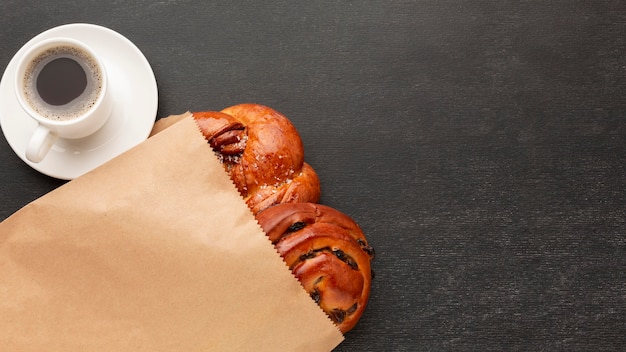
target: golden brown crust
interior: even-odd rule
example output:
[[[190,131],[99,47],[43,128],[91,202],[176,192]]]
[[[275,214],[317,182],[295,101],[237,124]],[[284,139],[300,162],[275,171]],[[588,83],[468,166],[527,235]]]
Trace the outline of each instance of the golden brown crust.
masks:
[[[360,227],[348,216],[328,206],[310,203],[284,203],[267,208],[256,215],[257,220],[289,267],[310,295],[339,327],[344,333],[353,328],[360,318],[366,306],[369,297],[372,275],[370,263],[374,256],[374,251],[369,245]]]
[[[310,165],[304,162],[303,144],[296,129],[286,117],[271,108],[256,104],[241,104],[218,111],[193,112],[193,116],[202,133],[218,156],[239,191],[279,253],[303,287],[344,333],[353,328],[361,317],[369,298],[372,274],[370,262],[374,254],[359,226],[348,216],[330,207],[318,204],[320,196],[320,182],[316,173]]]
[[[312,167],[304,162],[304,148],[297,130],[285,116],[270,108],[259,104],[241,104],[226,108],[219,112],[214,111],[194,112],[193,116],[204,136],[219,156],[235,185],[252,211],[256,213],[272,205],[288,202],[319,202],[320,186],[319,179]]]

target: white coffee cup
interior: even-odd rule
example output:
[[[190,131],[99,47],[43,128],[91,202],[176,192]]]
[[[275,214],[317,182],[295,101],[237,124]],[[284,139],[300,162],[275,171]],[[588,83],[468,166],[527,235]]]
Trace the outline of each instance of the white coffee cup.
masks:
[[[23,110],[39,124],[36,128],[26,148],[26,158],[32,162],[37,163],[43,160],[58,138],[73,139],[85,138],[99,130],[106,122],[111,114],[113,102],[108,87],[105,67],[95,52],[82,42],[69,38],[51,38],[37,43],[27,50],[18,60],[14,86],[17,98]]]

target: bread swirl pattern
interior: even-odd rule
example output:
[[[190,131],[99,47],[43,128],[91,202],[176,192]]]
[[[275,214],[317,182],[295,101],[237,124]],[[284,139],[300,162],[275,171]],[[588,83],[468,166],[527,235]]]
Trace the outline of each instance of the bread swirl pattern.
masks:
[[[369,298],[372,275],[370,262],[374,257],[374,250],[368,244],[362,231],[356,222],[346,215],[328,206],[310,203],[286,203],[271,207],[257,214],[256,218],[282,257],[308,293],[337,325],[342,332],[347,332],[353,328],[363,313]]]
[[[219,112],[215,111],[194,112],[193,115],[201,131],[229,173],[237,188],[254,214],[274,204],[298,202],[318,202],[320,195],[320,184],[318,176],[312,167],[304,161],[304,148],[297,130],[285,116],[271,108],[257,104],[242,104],[229,107]]]

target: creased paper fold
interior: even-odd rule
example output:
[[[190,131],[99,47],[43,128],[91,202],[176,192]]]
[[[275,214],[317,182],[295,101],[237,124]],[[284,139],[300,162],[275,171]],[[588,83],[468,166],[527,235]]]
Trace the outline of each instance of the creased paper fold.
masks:
[[[24,207],[0,224],[0,347],[9,351],[330,351],[342,341],[342,335],[299,285],[263,233],[191,118],[187,116],[177,123],[99,168],[64,185]]]

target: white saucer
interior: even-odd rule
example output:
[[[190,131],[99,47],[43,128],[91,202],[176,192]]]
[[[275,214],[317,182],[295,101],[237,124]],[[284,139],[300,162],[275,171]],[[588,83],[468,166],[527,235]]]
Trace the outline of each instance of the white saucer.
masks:
[[[125,37],[110,29],[96,25],[79,23],[60,26],[46,31],[33,38],[20,49],[9,63],[0,82],[0,125],[8,143],[23,161],[41,173],[60,179],[71,180],[97,167],[142,142],[147,138],[155,122],[158,104],[158,94],[156,80],[147,59],[135,45]],[[41,163],[33,163],[26,159],[25,154],[26,145],[37,125],[21,108],[16,99],[11,79],[15,72],[17,59],[26,49],[39,41],[56,36],[66,36],[85,42],[102,58],[109,78],[110,90],[115,101],[112,115],[102,129],[88,137],[76,140],[59,140]]]

